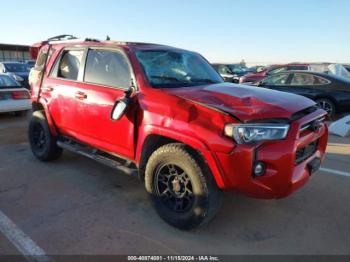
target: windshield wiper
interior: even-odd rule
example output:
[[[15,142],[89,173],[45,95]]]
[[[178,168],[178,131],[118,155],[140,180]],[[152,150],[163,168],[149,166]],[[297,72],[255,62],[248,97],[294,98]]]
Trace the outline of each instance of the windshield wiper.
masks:
[[[154,78],[156,78],[168,80],[172,80],[178,82],[182,82],[182,81],[175,77],[164,76],[160,76],[152,75],[149,77]]]
[[[195,79],[191,79],[191,82],[199,82],[210,83],[215,84],[213,83],[218,83],[218,82],[211,79],[203,79],[197,78],[199,79],[193,78]]]

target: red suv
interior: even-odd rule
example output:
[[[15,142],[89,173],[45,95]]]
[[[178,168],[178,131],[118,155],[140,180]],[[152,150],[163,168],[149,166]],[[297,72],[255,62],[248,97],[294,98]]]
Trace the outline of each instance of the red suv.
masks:
[[[130,174],[136,174],[142,179],[158,213],[166,222],[181,229],[190,229],[208,222],[218,212],[222,191],[237,191],[256,198],[282,198],[300,188],[319,167],[324,156],[327,143],[327,127],[324,122],[326,112],[316,107],[313,101],[297,95],[260,88],[225,83],[221,77],[203,57],[197,53],[162,45],[105,41],[99,41],[91,39],[58,41],[54,39],[36,45],[31,51],[35,55],[40,49],[35,67],[31,72],[32,103],[33,111],[29,126],[29,139],[33,154],[42,161],[56,160],[64,149],[76,152]]]

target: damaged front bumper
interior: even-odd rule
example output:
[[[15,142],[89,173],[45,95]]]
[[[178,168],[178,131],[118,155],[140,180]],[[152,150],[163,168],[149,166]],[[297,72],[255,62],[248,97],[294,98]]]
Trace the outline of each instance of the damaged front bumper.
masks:
[[[255,145],[237,145],[230,154],[218,153],[214,153],[217,164],[222,178],[224,182],[221,188],[227,191],[237,191],[252,197],[261,198],[280,198],[285,197],[305,184],[309,178],[319,167],[324,157],[328,139],[328,129],[325,123],[319,120],[324,118],[324,111],[318,110],[302,118],[292,122],[289,132],[285,140],[265,142]],[[256,163],[263,163],[264,171],[262,175],[256,176],[254,173],[254,167]],[[305,128],[309,123],[313,123],[317,120],[318,122],[317,128]]]

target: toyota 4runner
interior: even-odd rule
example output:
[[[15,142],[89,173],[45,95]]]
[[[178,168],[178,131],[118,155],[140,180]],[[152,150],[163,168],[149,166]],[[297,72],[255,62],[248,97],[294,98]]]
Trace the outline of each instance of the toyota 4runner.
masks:
[[[29,125],[29,139],[32,153],[41,161],[51,161],[60,157],[63,149],[76,152],[130,174],[137,174],[144,183],[157,212],[168,223],[180,229],[192,229],[209,221],[218,212],[222,191],[237,191],[256,198],[282,198],[301,187],[318,168],[324,157],[329,132],[325,123],[326,112],[318,108],[313,101],[297,95],[260,88],[226,83],[205,59],[197,53],[158,44],[100,41],[92,39],[79,40],[65,34],[33,45],[31,49],[32,56],[38,60],[30,75],[33,113]]]

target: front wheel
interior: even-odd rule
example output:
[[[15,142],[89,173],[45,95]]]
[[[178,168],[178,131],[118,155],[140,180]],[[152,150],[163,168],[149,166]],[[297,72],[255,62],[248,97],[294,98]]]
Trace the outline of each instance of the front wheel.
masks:
[[[317,105],[321,108],[326,111],[331,119],[333,118],[335,114],[336,108],[333,102],[330,100],[326,98],[320,98],[316,100]]]
[[[51,161],[56,159],[60,157],[62,153],[62,149],[57,146],[56,142],[56,138],[51,134],[45,115],[40,111],[35,111],[32,115],[29,124],[29,128],[28,133],[30,145],[33,155],[37,158],[42,161]]]
[[[146,189],[150,195],[157,212],[164,221],[171,225],[180,229],[187,230],[200,226],[210,221],[216,214],[221,204],[221,192],[218,188],[209,169],[200,156],[187,149],[185,145],[181,144],[168,144],[157,149],[151,156],[147,164],[145,174],[145,183]]]

